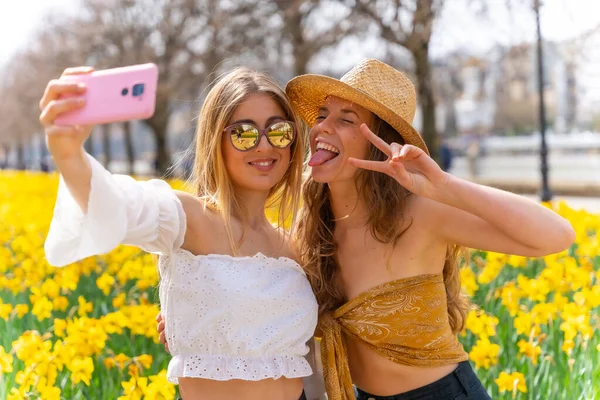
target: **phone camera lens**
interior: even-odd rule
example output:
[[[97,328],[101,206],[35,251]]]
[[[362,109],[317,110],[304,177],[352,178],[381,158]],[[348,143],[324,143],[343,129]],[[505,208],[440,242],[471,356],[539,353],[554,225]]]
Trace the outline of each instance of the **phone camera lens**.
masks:
[[[133,86],[132,93],[134,97],[139,96],[141,96],[144,92],[144,84],[142,83],[138,84],[136,84]]]
[[[128,93],[128,88],[123,88],[121,92],[121,94],[122,96],[126,96]]]

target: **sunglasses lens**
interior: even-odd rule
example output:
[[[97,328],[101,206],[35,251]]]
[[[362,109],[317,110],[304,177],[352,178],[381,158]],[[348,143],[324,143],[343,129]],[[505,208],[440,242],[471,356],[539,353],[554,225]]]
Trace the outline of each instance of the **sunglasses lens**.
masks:
[[[230,131],[231,139],[233,146],[239,150],[245,151],[255,146],[257,142],[259,134],[258,130],[252,125],[246,124],[240,124],[231,128]]]
[[[268,136],[270,141],[273,146],[281,148],[285,148],[293,142],[294,138],[294,126],[289,122],[283,121],[281,122],[277,122],[270,126],[269,129]]]

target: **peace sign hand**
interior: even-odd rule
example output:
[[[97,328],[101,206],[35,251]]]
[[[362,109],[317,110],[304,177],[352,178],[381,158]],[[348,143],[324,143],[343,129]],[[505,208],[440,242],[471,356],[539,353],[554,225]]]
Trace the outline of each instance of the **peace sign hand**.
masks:
[[[354,158],[349,158],[348,161],[353,166],[364,169],[384,173],[394,178],[401,185],[411,192],[420,196],[432,198],[436,192],[447,183],[449,179],[449,175],[442,170],[434,160],[430,157],[421,149],[412,145],[401,145],[397,143],[388,144],[382,139],[373,133],[365,124],[361,124],[360,129],[362,134],[381,151],[389,157],[384,161],[373,161]]]

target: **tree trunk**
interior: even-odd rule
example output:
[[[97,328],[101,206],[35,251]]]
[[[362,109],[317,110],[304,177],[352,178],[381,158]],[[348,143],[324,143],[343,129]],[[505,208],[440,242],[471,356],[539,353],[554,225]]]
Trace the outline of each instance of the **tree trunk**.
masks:
[[[161,128],[157,129],[155,132],[156,152],[155,159],[155,172],[157,176],[169,177],[168,174],[169,173],[168,169],[170,164],[169,153],[167,149],[166,140],[166,124]]]
[[[95,152],[93,140],[92,136],[93,132],[92,130],[92,133],[87,139],[84,144],[84,148],[89,155],[95,156]]]
[[[16,147],[15,151],[16,151],[17,158],[16,163],[16,169],[19,170],[24,170],[26,169],[24,157],[24,151],[25,151],[23,142],[19,140],[15,145]]]
[[[126,121],[122,123],[123,129],[127,160],[127,175],[135,175],[135,155],[132,136],[131,129],[131,121]]]
[[[107,124],[101,125],[102,135],[103,146],[104,162],[104,166],[108,169],[112,160],[111,137],[111,125]]]
[[[434,94],[431,74],[431,70],[428,58],[428,43],[422,42],[418,48],[411,49],[415,62],[415,68],[417,79],[417,97],[421,106],[422,116],[422,136],[430,152],[432,158],[439,162],[438,140],[437,135],[435,114],[436,114]]]
[[[284,29],[287,30],[291,43],[294,61],[293,68],[293,72],[294,76],[306,74],[306,68],[310,57],[306,54],[306,44],[303,32],[302,21],[303,14],[299,12],[295,12],[291,13],[284,13],[285,19],[285,24]]]
[[[310,58],[303,52],[296,52],[296,54],[294,57],[295,61],[294,62],[294,70],[295,76],[299,76],[302,75],[307,74],[307,69],[308,61]]]
[[[306,53],[305,49],[305,44],[304,39],[302,35],[301,26],[296,27],[291,28],[294,53],[294,76],[298,76],[303,75],[307,73],[307,65],[310,58]]]
[[[167,131],[169,119],[168,100],[168,96],[161,92],[160,87],[157,94],[157,100],[155,109],[155,113],[152,118],[148,119],[146,122],[152,131],[155,139],[156,149],[154,161],[154,167],[156,176],[167,177],[168,170],[170,163],[169,153],[167,147]]]
[[[1,145],[2,147],[2,157],[0,160],[0,169],[4,169],[8,167],[8,159],[10,150],[10,146],[5,143]]]
[[[46,157],[47,153],[47,149],[44,136],[42,136],[40,141],[39,142],[39,149],[40,159],[44,159]]]
[[[446,104],[445,130],[445,135],[448,137],[452,137],[457,135],[458,129],[458,124],[456,114],[456,108],[454,95],[453,94],[447,99]]]
[[[39,167],[42,172],[48,172],[50,167],[48,161],[47,153],[47,149],[44,136],[42,137],[38,144],[39,148],[39,153],[40,157],[39,162]],[[34,144],[35,143],[32,143],[32,148]]]

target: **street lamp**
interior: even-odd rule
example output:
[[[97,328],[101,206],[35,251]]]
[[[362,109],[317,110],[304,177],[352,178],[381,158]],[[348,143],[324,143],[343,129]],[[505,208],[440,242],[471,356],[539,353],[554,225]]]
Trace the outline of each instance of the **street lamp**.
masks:
[[[548,160],[547,162],[548,151],[545,132],[546,130],[546,121],[544,95],[543,55],[539,9],[541,0],[533,0],[537,29],[537,56],[538,78],[539,102],[539,109],[540,129],[541,141],[540,152],[541,164],[542,186],[540,195],[543,202],[552,200],[552,194],[549,188],[548,179]]]

